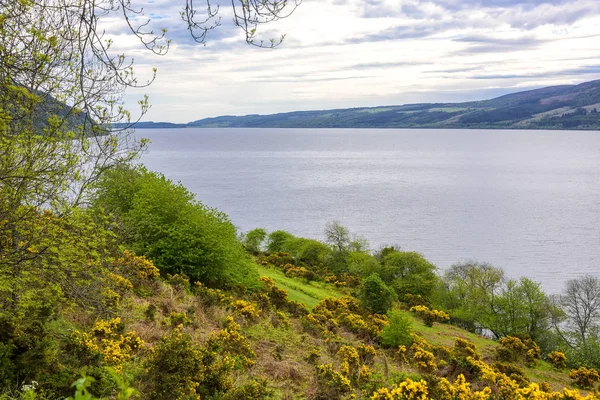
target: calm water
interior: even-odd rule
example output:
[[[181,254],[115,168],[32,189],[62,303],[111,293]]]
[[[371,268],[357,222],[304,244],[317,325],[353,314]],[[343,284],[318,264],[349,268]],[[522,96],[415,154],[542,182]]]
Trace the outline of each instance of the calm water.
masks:
[[[242,232],[259,226],[270,230],[283,229],[300,236],[322,238],[325,222],[338,220],[352,231],[366,237],[374,249],[383,244],[396,244],[407,250],[419,251],[440,268],[446,268],[456,262],[469,259],[489,262],[506,270],[510,277],[528,276],[542,282],[547,291],[560,291],[566,279],[587,273],[600,275],[600,132],[418,130],[212,129],[177,129],[173,130],[139,130],[138,135],[152,139],[149,151],[142,160],[150,169],[159,171],[174,181],[180,181],[204,203],[225,212]]]

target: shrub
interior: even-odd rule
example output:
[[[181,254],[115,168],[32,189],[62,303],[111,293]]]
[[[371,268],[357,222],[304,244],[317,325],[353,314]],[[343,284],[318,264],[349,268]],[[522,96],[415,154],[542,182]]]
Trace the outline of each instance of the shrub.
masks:
[[[418,368],[424,372],[429,373],[433,373],[437,368],[437,366],[434,354],[425,348],[424,340],[416,341],[412,344],[410,349],[412,353],[412,357],[414,365]]]
[[[227,393],[223,396],[223,400],[259,400],[273,398],[274,394],[273,390],[269,388],[267,379],[254,378],[249,382],[239,387],[237,387]]]
[[[338,399],[344,395],[352,391],[351,381],[345,377],[340,372],[335,371],[332,364],[326,364],[317,366],[317,382],[320,398],[327,399]]]
[[[260,281],[266,286],[267,293],[269,297],[271,302],[275,307],[280,308],[284,308],[288,303],[288,295],[286,291],[277,287],[275,283],[271,278],[262,276],[264,277],[260,277]]]
[[[340,368],[341,373],[353,383],[355,384],[358,383],[358,379],[360,374],[360,369],[361,365],[359,353],[354,347],[350,346],[341,346],[336,355],[340,358],[341,363]]]
[[[450,317],[448,314],[442,311],[433,309],[433,310],[429,309],[427,306],[421,305],[411,307],[410,311],[416,313],[424,322],[427,327],[432,327],[434,322],[444,322],[449,321]]]
[[[199,398],[196,390],[204,378],[205,368],[201,351],[189,335],[183,333],[180,328],[176,328],[168,335],[162,338],[159,344],[154,348],[146,362],[146,373],[145,380],[150,384],[149,399],[181,398]]]
[[[259,318],[261,314],[261,310],[256,308],[256,307],[253,303],[243,300],[234,300],[230,305],[231,309],[233,310],[235,314],[240,316],[244,318],[249,321],[255,321]]]
[[[497,360],[501,361],[512,362],[521,361],[525,362],[528,366],[533,366],[541,358],[541,351],[538,345],[529,338],[522,340],[517,337],[507,336],[500,339],[499,342],[502,345],[496,351]]]
[[[373,393],[370,399],[373,400],[426,400],[430,399],[427,382],[423,380],[417,382],[407,378],[406,380],[391,389],[383,388]]]
[[[179,184],[175,184],[159,173],[151,172],[141,166],[136,167],[122,166],[105,173],[97,188],[97,196],[93,203],[95,207],[114,214],[119,221],[119,231],[127,244],[138,254],[150,258],[161,273],[185,274],[195,281],[200,281],[209,285],[233,287],[239,285],[250,287],[256,286],[257,272],[254,264],[238,240],[235,228],[226,215],[195,200],[193,194]]]
[[[267,236],[266,230],[262,228],[257,228],[250,231],[245,234],[243,239],[243,243],[248,251],[254,254],[256,254],[262,250],[262,245],[265,240]]]
[[[547,355],[548,360],[554,367],[558,369],[562,369],[566,368],[566,361],[567,359],[564,353],[557,351],[553,351]]]
[[[396,348],[402,345],[408,346],[412,343],[411,330],[412,323],[409,317],[401,311],[396,310],[388,312],[388,318],[389,324],[385,326],[379,336],[379,340],[383,346],[387,347]]]
[[[452,350],[452,354],[454,358],[459,359],[465,359],[468,357],[478,360],[480,359],[476,346],[473,343],[461,338],[456,338],[454,346]]]
[[[366,345],[361,343],[357,348],[360,358],[361,363],[368,365],[373,365],[374,363],[375,358],[376,354],[376,351],[374,347],[370,345]]]
[[[363,283],[362,283],[359,296],[361,305],[365,308],[373,313],[384,314],[390,309],[395,298],[395,295],[392,289],[390,289],[376,273],[375,273],[364,279]]]
[[[569,376],[573,380],[575,384],[582,388],[589,389],[593,388],[596,382],[600,381],[600,376],[596,369],[590,369],[583,367],[578,368],[580,369],[570,371]]]
[[[229,316],[225,323],[225,328],[217,332],[212,332],[207,341],[206,348],[212,351],[219,352],[234,359],[236,368],[242,368],[251,367],[254,363],[255,354],[246,338],[241,333],[241,326],[235,322],[233,318]]]
[[[495,363],[493,366],[497,371],[506,375],[512,380],[514,381],[522,387],[529,384],[529,380],[527,376],[523,370],[512,364],[499,363]]]
[[[194,282],[194,292],[199,298],[202,303],[207,306],[224,305],[231,303],[232,297],[224,293],[222,290],[218,289],[209,288],[205,286],[200,282]]]

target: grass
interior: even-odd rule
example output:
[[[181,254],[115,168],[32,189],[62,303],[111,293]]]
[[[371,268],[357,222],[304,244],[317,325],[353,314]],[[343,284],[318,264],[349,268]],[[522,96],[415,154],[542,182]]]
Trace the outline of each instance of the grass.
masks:
[[[453,325],[436,323],[431,327],[426,326],[421,319],[417,317],[412,313],[406,311],[405,314],[412,320],[412,330],[418,335],[422,337],[429,343],[435,345],[441,345],[451,347],[454,345],[456,338],[466,339],[474,344],[484,357],[490,355],[498,345],[496,342],[490,339],[467,331],[459,327]]]
[[[259,265],[258,270],[260,275],[269,277],[276,283],[278,287],[287,291],[289,299],[303,303],[310,309],[311,309],[323,299],[327,297],[343,297],[344,293],[331,285],[320,282],[311,282],[307,283],[297,279],[288,277],[280,270],[265,267]]]

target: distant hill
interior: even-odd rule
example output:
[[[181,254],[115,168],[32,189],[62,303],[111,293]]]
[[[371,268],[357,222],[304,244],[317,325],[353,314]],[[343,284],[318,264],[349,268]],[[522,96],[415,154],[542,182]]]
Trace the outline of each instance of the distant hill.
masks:
[[[566,85],[549,87],[515,93],[488,100],[458,103],[410,104],[406,105],[312,111],[300,111],[267,115],[225,116],[203,119],[184,124],[152,123],[140,123],[135,126],[142,128],[189,127],[202,127],[206,128],[223,127],[306,128],[488,128],[513,129],[600,129],[600,79],[576,85]]]

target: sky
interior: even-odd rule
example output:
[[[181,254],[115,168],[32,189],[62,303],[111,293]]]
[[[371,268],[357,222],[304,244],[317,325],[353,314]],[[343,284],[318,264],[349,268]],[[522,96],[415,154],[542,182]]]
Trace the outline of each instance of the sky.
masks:
[[[243,31],[232,23],[231,2],[222,1],[219,9],[220,25],[208,33],[205,45],[194,43],[179,15],[186,0],[140,0],[131,4],[142,6],[155,31],[165,28],[171,43],[167,55],[157,56],[142,47],[135,37],[129,33],[118,16],[107,16],[102,25],[114,40],[113,51],[133,57],[136,71],[142,81],[157,67],[157,77],[149,87],[126,90],[125,104],[135,116],[138,99],[147,94],[152,106],[142,121],[186,122],[223,115],[267,114],[290,111],[377,106],[425,102],[455,102],[487,99],[508,93],[554,85],[575,84],[600,78],[600,0],[304,0],[289,17],[258,27],[257,37],[267,39],[285,34],[285,41],[273,50],[247,45]],[[205,0],[194,0],[200,21]]]

